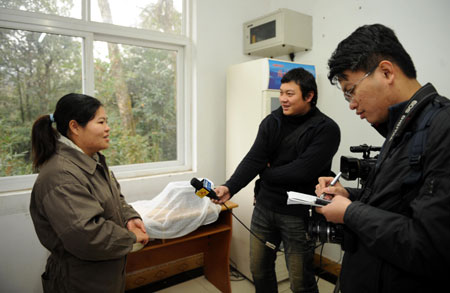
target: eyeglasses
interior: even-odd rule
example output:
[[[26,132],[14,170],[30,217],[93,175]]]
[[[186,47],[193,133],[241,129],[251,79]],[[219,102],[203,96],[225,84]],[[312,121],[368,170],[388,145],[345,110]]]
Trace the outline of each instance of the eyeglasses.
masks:
[[[350,103],[353,101],[353,94],[355,90],[357,85],[358,85],[365,79],[373,73],[378,66],[377,64],[377,66],[368,72],[358,81],[348,90],[343,92],[344,96],[346,101]],[[336,84],[338,88],[342,90],[338,81]]]

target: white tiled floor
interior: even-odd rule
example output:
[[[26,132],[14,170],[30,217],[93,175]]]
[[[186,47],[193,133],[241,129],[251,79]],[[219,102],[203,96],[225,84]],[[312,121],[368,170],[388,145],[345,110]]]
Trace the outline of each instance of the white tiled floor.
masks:
[[[220,293],[220,291],[213,285],[203,276],[196,278],[159,291],[157,292],[164,293],[177,293],[181,292],[186,293]],[[249,281],[244,279],[244,280],[235,281],[231,281],[232,292],[237,293],[245,293],[254,292],[254,287]],[[318,285],[320,293],[332,293],[334,289],[334,284],[330,283],[323,279],[319,279]],[[291,292],[289,288],[289,281],[279,282],[279,288],[278,286],[279,293],[286,293]]]

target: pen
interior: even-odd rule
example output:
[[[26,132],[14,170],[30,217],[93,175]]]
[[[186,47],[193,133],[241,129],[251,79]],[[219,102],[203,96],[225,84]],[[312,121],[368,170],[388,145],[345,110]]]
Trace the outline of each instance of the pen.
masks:
[[[330,184],[329,186],[333,186],[337,183],[339,179],[342,174],[342,172],[339,172],[333,179]],[[319,198],[322,199],[323,199],[326,194],[325,192],[321,194]]]

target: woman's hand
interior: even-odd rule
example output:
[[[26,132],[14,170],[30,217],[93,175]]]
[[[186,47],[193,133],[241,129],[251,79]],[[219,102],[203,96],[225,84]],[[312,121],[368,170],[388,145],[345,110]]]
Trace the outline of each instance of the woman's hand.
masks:
[[[136,242],[139,242],[145,245],[147,244],[149,240],[149,236],[146,232],[145,226],[141,219],[139,218],[132,218],[134,219],[130,219],[127,223],[127,228],[136,235]]]

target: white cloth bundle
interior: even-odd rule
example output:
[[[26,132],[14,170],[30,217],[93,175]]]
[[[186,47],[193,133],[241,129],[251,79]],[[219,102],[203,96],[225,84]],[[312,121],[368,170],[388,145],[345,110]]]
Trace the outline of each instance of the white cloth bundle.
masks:
[[[147,233],[151,239],[167,239],[181,237],[197,229],[199,226],[208,224],[217,221],[222,206],[212,203],[208,197],[199,198],[195,193],[195,190],[188,181],[180,181],[178,182],[172,182],[167,185],[161,193],[151,200],[142,200],[130,203],[133,207],[141,216],[146,228]]]

